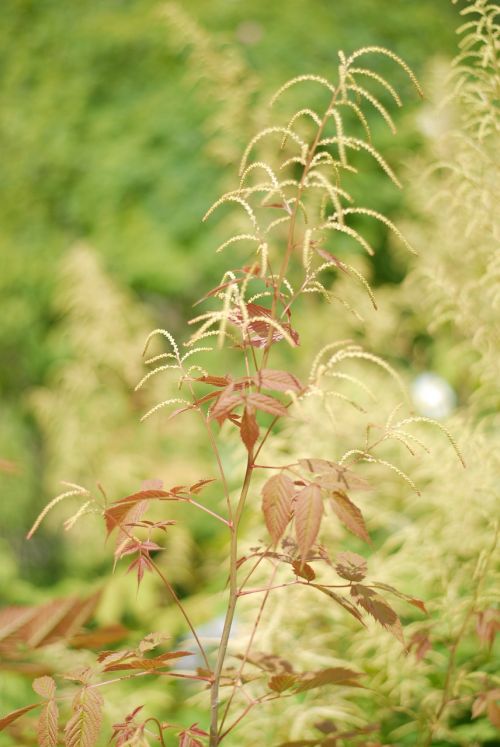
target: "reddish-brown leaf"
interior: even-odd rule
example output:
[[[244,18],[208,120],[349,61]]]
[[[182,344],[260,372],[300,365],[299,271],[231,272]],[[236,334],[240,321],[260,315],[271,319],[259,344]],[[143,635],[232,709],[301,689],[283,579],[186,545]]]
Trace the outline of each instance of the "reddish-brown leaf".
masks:
[[[393,587],[387,584],[379,582],[373,582],[373,586],[384,591],[388,591],[396,596],[401,599],[416,607],[426,614],[427,614],[427,610],[423,601],[405,594],[399,591]]]
[[[33,606],[28,607],[16,606],[11,606],[0,609],[0,641],[9,638],[17,630],[28,622],[37,615],[37,608]]]
[[[226,387],[230,383],[230,379],[227,377],[216,376],[210,375],[205,375],[194,379],[195,381],[219,387]]]
[[[236,655],[236,658],[241,659],[255,666],[264,671],[275,674],[290,673],[295,673],[292,664],[287,660],[272,654],[265,654],[261,652],[253,652],[250,656]]]
[[[254,413],[252,409],[246,407],[241,418],[240,431],[241,438],[248,452],[251,452],[259,436],[259,427]]]
[[[296,575],[302,577],[308,581],[312,581],[316,578],[316,574],[312,566],[307,563],[301,565],[300,561],[293,561],[292,564],[293,569]]]
[[[111,504],[104,513],[108,537],[114,529],[130,522],[139,520],[148,504],[149,499],[160,498],[171,496],[170,491],[160,490],[143,490],[125,497]],[[136,512],[137,516],[134,514],[133,509],[138,504],[143,504],[140,511]]]
[[[478,613],[476,623],[476,631],[481,643],[485,644],[490,648],[492,647],[497,633],[500,632],[500,611],[492,608],[490,608]]]
[[[369,588],[360,584],[356,584],[351,587],[350,593],[356,604],[364,609],[378,622],[389,631],[404,645],[404,639],[400,622],[396,613],[385,599]]]
[[[288,412],[285,406],[278,400],[270,396],[259,393],[250,393],[247,398],[247,403],[257,409],[275,416],[284,417],[288,415]]]
[[[337,728],[334,722],[330,719],[325,719],[320,722],[316,722],[314,725],[316,729],[318,729],[321,733],[326,734],[331,734],[337,732]]]
[[[38,743],[39,747],[57,747],[58,741],[58,718],[59,716],[58,707],[54,699],[50,698],[46,702],[42,708],[38,722],[37,727]]]
[[[489,720],[496,729],[500,729],[500,706],[497,704],[500,699],[500,691],[496,689],[496,697],[492,696],[491,691],[488,695],[487,715]]]
[[[46,699],[50,699],[54,697],[56,690],[56,686],[55,682],[53,678],[49,676],[42,676],[34,680],[32,684],[33,689],[37,694]]]
[[[158,656],[149,658],[137,656],[132,652],[133,658],[129,659],[126,655],[121,661],[111,662],[104,665],[104,671],[137,670],[152,671],[164,668],[168,666],[170,661],[187,656],[192,656],[192,652],[184,651],[175,651],[162,654]]]
[[[35,703],[15,710],[0,719],[0,731],[2,731],[9,725],[18,719],[18,718],[41,705],[40,703]]]
[[[254,378],[255,383],[262,388],[285,392],[290,391],[299,392],[304,388],[300,381],[292,374],[285,371],[270,369],[262,369]]]
[[[361,511],[350,499],[343,491],[336,490],[330,495],[333,508],[341,522],[354,534],[367,543],[371,543]]]
[[[91,616],[101,595],[98,593],[84,600],[73,598],[59,599],[34,607],[18,607],[6,608],[0,612],[0,651],[5,657],[10,657],[20,644],[33,648],[48,644],[63,638],[68,638],[77,632],[80,628]]]
[[[198,494],[202,490],[208,485],[216,480],[213,478],[203,479],[199,480],[195,483],[189,487],[189,494]]]
[[[254,347],[261,348],[267,345],[269,340],[273,344],[284,339],[283,333],[278,329],[270,325],[266,320],[272,318],[271,310],[257,304],[247,302],[246,306],[247,314],[251,321],[247,323],[243,316],[240,309],[232,309],[230,317],[230,321],[234,324],[241,327],[244,323],[249,333],[250,340],[247,343]],[[299,334],[287,323],[281,323],[281,327],[290,337],[296,346],[299,344]],[[255,317],[263,317],[258,319]]]
[[[102,720],[102,715],[103,699],[101,693],[97,690],[85,686],[78,691],[73,701],[72,708],[73,714],[66,726],[64,735],[65,741],[65,747],[93,747],[97,742],[99,736]]]
[[[52,624],[49,631],[43,638],[39,638],[39,645],[46,645],[62,638],[69,638],[79,631],[82,626],[91,618],[96,608],[101,597],[101,592],[99,591],[90,597],[83,599],[69,599],[71,603],[58,620],[52,619]],[[38,629],[38,636],[40,636],[42,631]]]
[[[428,652],[433,648],[428,633],[425,631],[418,631],[413,634],[409,642],[407,649],[408,653],[413,650],[417,661],[423,660]]]
[[[347,598],[338,594],[331,589],[325,587],[318,584],[310,584],[321,591],[332,599],[340,606],[348,612],[360,622],[364,627],[365,625],[362,615],[356,607]]]
[[[280,540],[286,529],[291,519],[292,513],[292,502],[295,492],[295,488],[293,483],[284,473],[280,473],[271,477],[265,484],[262,490],[262,508],[267,529],[275,544]]]
[[[178,747],[203,747],[202,742],[197,739],[198,736],[207,737],[208,733],[197,726],[197,723],[191,725],[188,729],[182,731],[178,734],[179,740]]]
[[[268,687],[272,690],[279,693],[283,692],[291,687],[296,683],[298,675],[291,673],[285,673],[281,674],[277,674],[270,678],[268,682]]]
[[[114,624],[73,635],[69,640],[69,645],[73,648],[79,649],[83,648],[87,649],[98,648],[124,639],[128,636],[129,632],[127,628],[120,624]]]
[[[321,489],[316,484],[310,484],[305,487],[296,495],[294,508],[295,524],[295,530],[298,547],[303,565],[307,559],[307,555],[317,539],[323,514],[323,504],[321,494]]]
[[[338,575],[343,578],[350,581],[361,581],[366,576],[367,570],[367,562],[363,557],[355,553],[348,551],[337,554],[335,569]]]
[[[358,678],[363,674],[350,669],[342,667],[333,667],[315,672],[307,673],[302,676],[296,688],[296,692],[302,692],[329,684],[345,685],[359,687]]]
[[[210,418],[215,419],[221,424],[242,401],[242,394],[234,391],[234,387],[231,385],[224,389],[221,393],[210,411]]]

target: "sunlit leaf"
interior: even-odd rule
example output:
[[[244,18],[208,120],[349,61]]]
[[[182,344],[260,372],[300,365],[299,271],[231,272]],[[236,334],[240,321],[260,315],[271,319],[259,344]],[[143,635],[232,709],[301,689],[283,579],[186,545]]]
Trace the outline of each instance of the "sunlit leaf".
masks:
[[[304,388],[300,381],[292,374],[285,371],[270,369],[262,369],[254,378],[256,382],[260,387],[284,392],[289,391],[299,392]]]
[[[303,563],[306,561],[308,553],[316,541],[319,531],[323,514],[323,505],[320,487],[314,484],[310,484],[305,487],[296,495],[294,509],[296,539]]]
[[[83,687],[77,694],[73,701],[72,708],[73,714],[66,726],[64,736],[65,742],[65,747],[93,747],[97,742],[99,736],[102,720],[103,697],[98,690],[88,687]]]
[[[250,393],[247,398],[247,403],[262,411],[278,417],[286,417],[288,414],[286,407],[278,400],[270,396],[259,393]]]
[[[259,427],[253,410],[246,407],[241,418],[240,431],[241,438],[249,453],[251,452],[259,436]]]
[[[265,484],[262,490],[262,508],[267,529],[275,544],[280,540],[288,525],[291,519],[293,498],[296,491],[293,483],[284,473],[280,473],[271,477]]]
[[[343,491],[336,490],[331,495],[331,501],[333,509],[342,523],[354,534],[369,544],[370,540],[361,511],[350,499]]]

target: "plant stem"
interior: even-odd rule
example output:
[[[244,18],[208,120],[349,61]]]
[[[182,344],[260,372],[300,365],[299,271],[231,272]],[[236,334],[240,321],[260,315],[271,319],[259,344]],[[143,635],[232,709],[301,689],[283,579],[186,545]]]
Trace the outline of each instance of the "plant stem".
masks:
[[[191,499],[186,499],[186,502],[198,508],[204,512],[210,515],[226,525],[227,527],[231,526],[229,522],[221,516],[215,512],[214,512],[201,504]]]
[[[280,584],[273,586],[251,589],[244,591],[240,591],[238,594],[239,597],[252,594],[265,592],[267,593],[273,590],[299,584],[301,582],[296,580],[294,581],[288,582]]]
[[[205,651],[193,625],[183,606],[169,581],[166,578],[156,563],[149,557],[149,562],[156,572],[169,592],[172,598],[179,609],[187,624],[195,640],[204,661],[206,668],[210,670],[210,665]]]
[[[270,594],[270,587],[267,591],[261,602],[257,616],[255,620],[247,646],[237,674],[237,677],[230,696],[227,702],[221,723],[222,730],[238,687],[238,681],[241,677],[249,656],[262,616]],[[240,592],[262,558],[261,556],[253,568],[247,576],[240,588]],[[275,564],[269,583],[272,586],[279,566]],[[223,736],[228,733],[224,732]]]
[[[211,715],[209,747],[217,747],[220,741],[218,730],[219,698],[220,679],[224,664],[238,597],[237,576],[238,530],[239,524],[250,486],[253,472],[253,455],[249,452],[243,485],[231,529],[229,590],[229,599],[216,663],[211,691]]]

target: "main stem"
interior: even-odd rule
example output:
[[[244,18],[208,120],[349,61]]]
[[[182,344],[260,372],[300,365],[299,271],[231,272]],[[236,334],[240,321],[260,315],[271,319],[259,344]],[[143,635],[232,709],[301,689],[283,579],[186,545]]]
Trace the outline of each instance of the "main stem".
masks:
[[[217,747],[221,739],[218,726],[220,679],[226,654],[238,596],[237,573],[238,527],[250,485],[253,471],[253,454],[249,452],[243,486],[231,528],[229,592],[229,600],[211,688],[211,715],[209,747]],[[306,159],[303,173],[298,187],[296,200],[291,216],[286,251],[280,269],[272,300],[271,314],[275,319],[281,286],[289,264],[294,245],[295,226],[298,208],[309,170],[327,120],[329,112],[334,103],[338,92],[337,88],[321,122]],[[271,345],[272,329],[270,325],[268,341],[263,353],[261,368],[266,367]]]
[[[225,659],[238,596],[237,573],[238,545],[238,527],[250,486],[253,472],[253,455],[249,452],[243,485],[231,528],[229,589],[229,599],[216,663],[213,675],[213,682],[211,688],[211,703],[210,707],[211,715],[209,747],[217,747],[220,741],[218,730],[219,698],[220,679]]]

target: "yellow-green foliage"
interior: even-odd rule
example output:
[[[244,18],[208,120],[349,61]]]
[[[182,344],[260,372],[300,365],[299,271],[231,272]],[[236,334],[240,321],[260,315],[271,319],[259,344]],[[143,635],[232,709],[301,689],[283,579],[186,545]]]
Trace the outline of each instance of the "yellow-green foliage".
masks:
[[[187,72],[190,83],[196,86],[203,102],[211,102],[210,112],[205,122],[204,128],[208,136],[207,151],[210,155],[225,164],[232,163],[239,155],[246,133],[255,129],[251,124],[256,121],[254,101],[256,90],[256,77],[235,45],[223,45],[198,24],[194,16],[190,15],[179,2],[167,2],[161,8],[160,14],[165,20],[170,43],[179,53],[188,50],[188,63]]]
[[[428,108],[421,123],[429,139],[426,160],[417,166],[426,172],[425,179],[416,179],[414,201],[422,217],[412,231],[420,249],[422,260],[417,270],[409,279],[407,285],[411,300],[417,302],[416,313],[421,311],[429,322],[429,332],[447,336],[456,350],[456,365],[462,369],[460,377],[479,414],[498,411],[500,404],[498,381],[498,352],[500,348],[500,294],[500,221],[498,207],[500,203],[500,82],[498,5],[481,0],[468,5],[462,13],[465,22],[460,28],[460,52],[449,71],[440,69],[434,80],[433,99],[440,99],[440,105]]]
[[[52,344],[60,350],[60,362],[55,368],[49,385],[32,393],[30,400],[33,413],[43,437],[47,463],[43,487],[48,494],[53,494],[61,479],[69,479],[98,494],[96,483],[100,483],[110,500],[116,500],[138,487],[145,478],[166,477],[165,453],[172,450],[172,436],[167,440],[153,422],[138,425],[145,403],[142,392],[132,393],[142,374],[141,352],[151,321],[131,295],[113,283],[103,270],[94,251],[81,243],[72,249],[61,263],[55,309],[62,319],[53,334]],[[104,549],[88,554],[88,543],[97,526],[92,522],[80,522],[71,539],[72,555],[76,552],[74,562],[91,566],[107,555]],[[168,459],[168,479],[176,481],[189,475],[196,478],[196,457],[188,462],[178,455]],[[182,549],[190,546],[189,535],[174,529],[178,577],[185,580],[189,561]],[[53,526],[59,526],[62,515],[66,519],[79,509],[85,499],[68,497],[50,520]],[[151,386],[159,397],[160,383],[152,381]],[[136,435],[141,427],[140,440]]]

